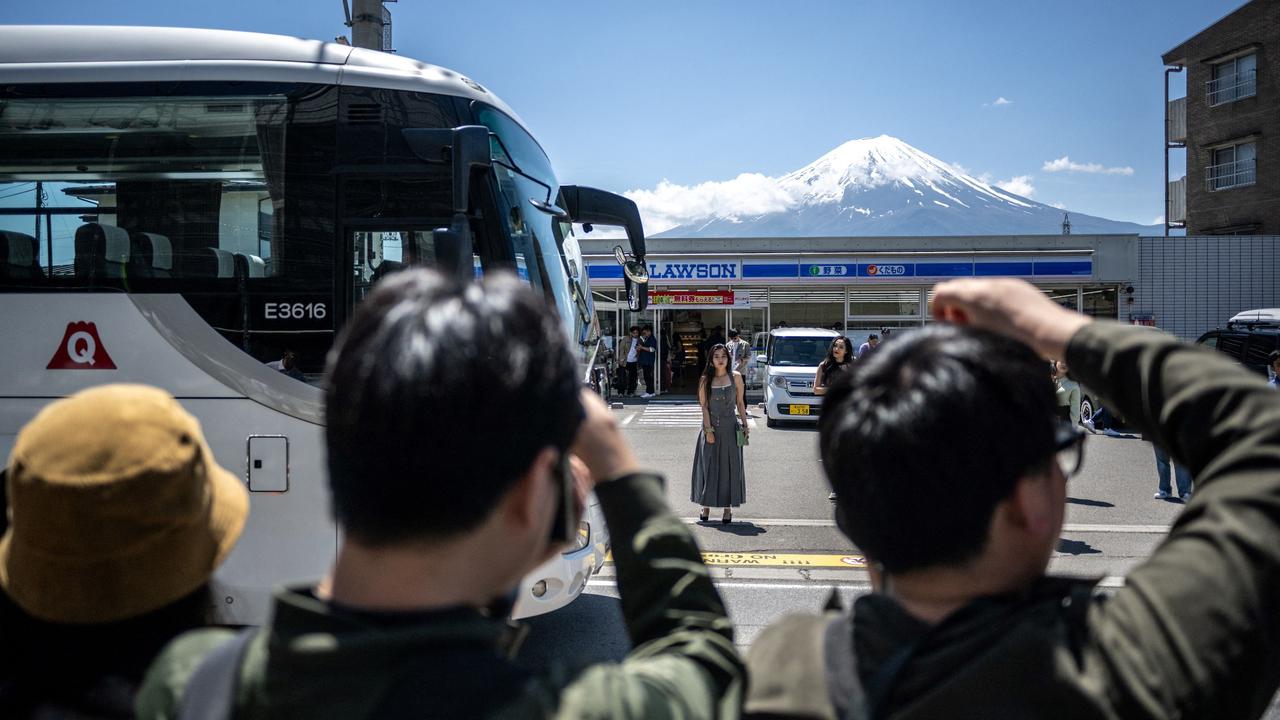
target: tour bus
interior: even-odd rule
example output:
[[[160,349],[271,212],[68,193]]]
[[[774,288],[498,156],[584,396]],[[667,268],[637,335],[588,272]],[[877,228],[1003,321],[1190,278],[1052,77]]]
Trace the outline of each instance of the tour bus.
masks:
[[[321,374],[336,332],[379,279],[405,266],[430,265],[461,277],[511,270],[543,294],[562,320],[586,383],[592,380],[600,335],[573,222],[625,227],[631,248],[614,252],[624,266],[630,306],[642,310],[646,300],[643,232],[634,203],[602,190],[559,185],[546,154],[516,114],[482,85],[456,72],[399,56],[323,42],[243,32],[173,28],[0,26],[0,447],[6,459],[17,431],[46,403],[97,383],[140,382],[164,387],[198,418],[219,463],[242,476],[251,494],[251,513],[241,539],[215,580],[226,623],[259,623],[265,619],[272,585],[321,576],[333,558],[338,533],[328,514],[323,445]],[[515,615],[546,613],[573,600],[605,560],[609,536],[594,500],[578,528],[578,542],[523,580]]]

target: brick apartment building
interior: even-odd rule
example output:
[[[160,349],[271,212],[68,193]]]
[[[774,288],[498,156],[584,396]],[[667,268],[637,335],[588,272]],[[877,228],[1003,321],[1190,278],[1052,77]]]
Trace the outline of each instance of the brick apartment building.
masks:
[[[1162,56],[1166,71],[1166,93],[1171,72],[1185,71],[1187,96],[1168,102],[1166,114],[1166,162],[1171,148],[1186,147],[1186,177],[1168,183],[1167,222],[1170,227],[1185,227],[1188,235],[1280,235],[1280,0],[1252,0]]]

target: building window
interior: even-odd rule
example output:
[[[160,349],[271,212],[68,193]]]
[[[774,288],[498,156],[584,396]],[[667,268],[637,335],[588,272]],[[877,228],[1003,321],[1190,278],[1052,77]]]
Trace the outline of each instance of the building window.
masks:
[[[1211,80],[1207,82],[1207,99],[1210,106],[1225,104],[1256,95],[1256,54],[1253,53],[1211,65]]]
[[[1212,149],[1212,163],[1206,170],[1206,186],[1208,191],[1218,191],[1238,187],[1254,185],[1256,181],[1256,142],[1245,142],[1229,146]]]

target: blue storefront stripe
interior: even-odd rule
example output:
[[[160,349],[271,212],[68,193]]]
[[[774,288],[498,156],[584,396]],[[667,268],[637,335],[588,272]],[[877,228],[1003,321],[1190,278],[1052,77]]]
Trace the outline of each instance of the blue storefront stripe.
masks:
[[[916,263],[916,276],[921,277],[969,277],[973,275],[973,262],[952,262],[950,263]]]
[[[621,280],[623,276],[622,267],[616,264],[588,264],[588,277],[592,279],[610,280],[608,279]]]
[[[799,269],[799,263],[773,263],[769,264],[743,263],[743,278],[756,278],[781,279],[798,277]]]
[[[1033,263],[1029,261],[1007,261],[1003,262],[975,262],[974,275],[979,277],[992,276],[1031,276],[1033,272]]]
[[[1081,276],[1088,277],[1092,275],[1092,261],[1035,261],[1034,266],[1034,276]]]

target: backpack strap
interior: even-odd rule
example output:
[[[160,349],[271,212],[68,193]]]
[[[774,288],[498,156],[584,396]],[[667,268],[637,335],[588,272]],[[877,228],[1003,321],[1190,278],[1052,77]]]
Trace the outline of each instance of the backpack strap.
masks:
[[[854,651],[851,614],[840,614],[829,621],[823,635],[823,663],[829,699],[839,720],[869,720],[865,692],[858,674],[856,656]]]
[[[824,665],[829,697],[839,720],[878,720],[882,715],[882,710],[895,681],[917,650],[919,641],[899,647],[875,672],[864,686],[860,678],[853,638],[853,616],[851,612],[832,619],[827,625],[824,635]]]
[[[234,714],[238,682],[239,670],[248,647],[257,631],[258,627],[248,627],[239,631],[230,639],[218,646],[201,661],[187,683],[181,699],[177,720],[231,720]]]

